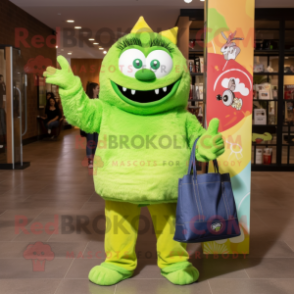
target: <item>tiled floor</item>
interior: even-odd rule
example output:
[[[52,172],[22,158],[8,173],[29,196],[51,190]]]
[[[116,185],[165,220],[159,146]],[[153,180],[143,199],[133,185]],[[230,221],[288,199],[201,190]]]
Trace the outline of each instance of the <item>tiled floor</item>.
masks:
[[[200,278],[197,283],[186,286],[175,286],[162,277],[156,265],[155,252],[155,238],[151,231],[139,236],[137,247],[139,261],[135,276],[111,287],[103,287],[92,284],[86,278],[91,267],[103,261],[104,224],[102,219],[95,217],[104,215],[104,201],[94,193],[93,182],[85,163],[85,150],[81,148],[79,133],[76,129],[63,132],[63,137],[55,142],[43,141],[24,146],[25,161],[31,161],[31,166],[23,171],[0,171],[0,294],[17,293],[59,294],[110,293],[120,294],[155,293],[248,294],[273,294],[294,293],[294,194],[293,189],[294,173],[252,173],[251,220],[251,252],[249,256],[232,259],[215,259],[211,256],[191,259],[200,272]],[[54,254],[54,259],[45,261],[44,271],[35,271],[42,268],[42,263],[35,263],[25,253],[28,245],[43,242]],[[77,222],[89,221],[88,230],[78,230]],[[200,250],[199,245],[192,244],[190,250]],[[142,209],[142,213],[149,217],[146,209]],[[19,219],[18,226],[15,226],[15,217]],[[71,220],[73,227],[64,224]],[[23,231],[22,226],[28,229]],[[56,214],[57,220],[53,221]]]

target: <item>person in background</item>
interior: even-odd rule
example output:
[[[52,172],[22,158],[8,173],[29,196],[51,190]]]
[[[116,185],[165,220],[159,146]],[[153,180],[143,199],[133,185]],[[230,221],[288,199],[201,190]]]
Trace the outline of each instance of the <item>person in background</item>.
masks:
[[[59,107],[56,102],[54,98],[53,99],[52,97],[47,100],[47,104],[45,110],[45,116],[40,118],[45,119],[45,126],[46,126],[48,130],[48,134],[52,134],[51,133],[52,128],[57,127],[58,127],[59,123],[60,111]]]
[[[93,168],[93,162],[96,149],[98,141],[98,133],[89,134],[82,131],[81,130],[81,135],[86,137],[87,139],[86,152],[88,159],[88,168]],[[94,99],[98,98],[99,92],[99,85],[96,83],[90,82],[89,81],[87,85],[86,92],[87,95],[90,99]]]

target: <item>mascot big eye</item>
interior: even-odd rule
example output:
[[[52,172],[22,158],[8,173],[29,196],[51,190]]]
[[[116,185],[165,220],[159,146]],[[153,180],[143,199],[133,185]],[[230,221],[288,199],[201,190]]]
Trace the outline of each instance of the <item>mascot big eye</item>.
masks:
[[[208,130],[204,129],[194,116],[187,111],[187,106],[190,87],[190,76],[185,59],[176,45],[177,35],[177,28],[157,33],[153,32],[141,16],[130,33],[117,41],[109,50],[103,61],[100,76],[100,99],[88,99],[83,89],[79,77],[74,76],[66,59],[61,56],[57,58],[62,70],[48,67],[44,75],[49,83],[58,85],[66,118],[70,123],[79,127],[87,133],[99,132],[99,141],[95,156],[97,171],[94,175],[95,190],[105,201],[106,229],[105,242],[106,260],[101,264],[91,269],[89,275],[89,281],[101,285],[111,285],[132,276],[137,264],[135,249],[138,232],[138,224],[141,206],[147,206],[152,219],[157,239],[158,265],[162,275],[172,283],[181,285],[193,283],[199,278],[198,270],[188,261],[189,256],[186,250],[186,245],[173,240],[174,230],[173,224],[175,217],[178,194],[178,181],[186,172],[192,146],[196,138],[204,136],[197,142],[196,160],[205,161],[213,160],[224,152],[224,143],[218,131],[218,120],[211,120]]]

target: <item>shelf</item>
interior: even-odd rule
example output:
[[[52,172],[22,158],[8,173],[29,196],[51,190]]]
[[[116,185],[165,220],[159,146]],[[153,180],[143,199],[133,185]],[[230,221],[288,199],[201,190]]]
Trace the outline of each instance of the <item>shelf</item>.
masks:
[[[189,54],[194,54],[192,53],[198,54],[202,54],[203,56],[204,52],[203,50],[189,50]]]
[[[279,73],[277,72],[254,72],[253,75],[279,75]]]
[[[250,165],[255,166],[277,166],[277,164],[257,164],[253,163]]]
[[[279,101],[279,99],[253,99],[253,103],[255,101],[259,102],[260,101],[272,102],[270,101]]]
[[[190,72],[190,75],[193,76],[203,76],[204,73],[196,73]]]
[[[294,165],[292,164],[280,164],[282,165],[274,164],[267,165],[261,164],[251,164],[251,167],[252,171],[294,171]]]
[[[276,125],[272,125],[266,124],[268,125],[262,125],[252,124],[253,127],[271,127],[269,126],[275,127],[279,125],[274,124]]]
[[[277,146],[277,142],[276,144],[270,143],[266,144],[268,143],[253,143],[252,141],[252,146]]]
[[[264,147],[270,146],[277,147],[278,145],[279,144],[275,144],[269,143],[270,144],[263,143],[259,143],[261,144],[253,143],[252,141],[252,147],[259,147],[257,146]]]
[[[294,77],[294,73],[284,73],[285,76],[292,76],[293,75]]]
[[[259,28],[255,27],[255,31],[260,30],[270,31],[275,30],[279,30],[279,28],[266,28],[262,27],[264,28]]]
[[[279,50],[254,50],[254,54],[255,56],[258,55],[256,56],[261,55],[272,55],[279,56]]]
[[[261,133],[268,132],[274,134],[278,133],[277,132],[277,127],[279,126],[275,125],[256,125],[252,124],[252,133]]]

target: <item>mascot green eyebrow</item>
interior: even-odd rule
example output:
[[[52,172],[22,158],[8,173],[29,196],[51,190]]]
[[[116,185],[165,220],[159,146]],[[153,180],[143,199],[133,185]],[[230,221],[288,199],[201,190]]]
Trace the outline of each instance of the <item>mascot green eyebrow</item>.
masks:
[[[94,176],[95,190],[105,201],[106,228],[105,241],[106,261],[91,269],[88,280],[99,285],[111,285],[132,276],[137,265],[137,259],[135,250],[141,206],[147,206],[151,216],[157,239],[158,264],[162,275],[172,283],[183,285],[195,282],[199,276],[198,270],[188,261],[189,256],[186,250],[186,245],[173,240],[177,198],[178,194],[178,181],[187,171],[191,149],[196,138],[201,137],[197,144],[196,159],[205,162],[215,159],[224,152],[224,143],[221,135],[218,131],[218,119],[213,119],[210,123],[208,129],[204,129],[194,116],[187,111],[187,105],[190,86],[190,74],[187,68],[186,60],[176,45],[177,27],[158,33],[153,32],[141,16],[130,33],[121,38],[111,47],[103,60],[100,75],[100,99],[88,99],[83,89],[80,79],[74,75],[66,59],[61,56],[57,58],[62,70],[48,67],[44,73],[48,83],[58,85],[66,118],[68,122],[79,127],[87,133],[99,132],[99,142],[95,157],[99,159],[98,170]]]

